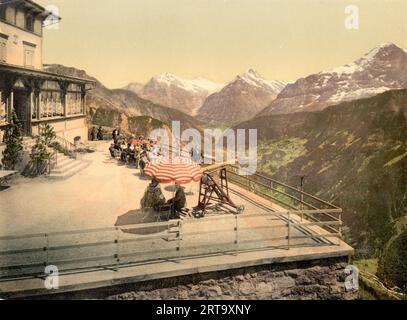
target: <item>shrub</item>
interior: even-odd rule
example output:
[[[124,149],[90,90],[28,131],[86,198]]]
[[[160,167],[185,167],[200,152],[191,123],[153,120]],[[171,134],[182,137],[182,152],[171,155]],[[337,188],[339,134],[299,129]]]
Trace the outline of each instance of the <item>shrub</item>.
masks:
[[[11,124],[7,132],[5,140],[6,148],[3,152],[3,156],[2,163],[5,168],[9,170],[14,170],[16,166],[22,159],[23,141],[21,130],[21,126],[18,121],[17,116],[13,110]]]
[[[51,155],[48,151],[45,144],[42,142],[40,138],[37,138],[37,143],[33,146],[32,151],[30,155],[30,162],[33,166],[35,171],[35,175],[41,175],[45,173],[50,159]]]
[[[395,238],[388,244],[387,248],[380,258],[379,269],[380,276],[384,279],[386,283],[392,286],[396,286],[400,288],[405,292],[407,292],[407,228]]]

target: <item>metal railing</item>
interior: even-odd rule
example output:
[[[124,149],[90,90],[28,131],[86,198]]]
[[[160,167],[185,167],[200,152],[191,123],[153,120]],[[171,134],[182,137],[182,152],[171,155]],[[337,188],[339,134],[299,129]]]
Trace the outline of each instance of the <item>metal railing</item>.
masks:
[[[56,136],[53,142],[55,142],[57,143],[63,148],[64,152],[65,153],[72,158],[76,159],[78,154],[76,150],[77,149],[75,144],[59,136]]]
[[[332,220],[338,222],[342,221],[342,209],[335,205],[308,193],[298,188],[291,186],[259,173],[251,174],[246,174],[244,170],[235,165],[228,164],[223,167],[227,170],[229,181],[250,192],[258,195],[279,205],[285,209],[299,213],[302,219],[308,219],[314,222],[322,222]],[[324,226],[331,231],[342,233],[342,228],[340,223],[337,230],[329,226]],[[309,212],[318,212],[318,214],[311,215]],[[215,171],[219,171],[218,167]]]
[[[56,151],[54,151],[50,156],[47,163],[47,169],[48,175],[50,175],[52,170],[58,165],[58,152]]]
[[[98,268],[117,270],[118,268],[136,264],[143,264],[171,260],[178,261],[188,258],[224,254],[238,254],[243,252],[265,250],[288,250],[296,248],[340,245],[341,234],[340,229],[329,230],[325,227],[340,228],[342,222],[334,219],[319,222],[301,218],[301,214],[307,214],[307,217],[321,214],[322,210],[284,211],[270,211],[265,212],[236,215],[231,214],[211,216],[206,219],[190,219],[101,228],[0,237],[0,280],[15,277],[44,275],[45,266],[54,265],[61,272],[75,272]],[[331,214],[339,214],[341,209],[329,209]]]
[[[60,272],[75,272],[85,269],[99,268],[116,270],[124,266],[172,260],[178,261],[182,259],[200,256],[226,254],[237,254],[248,251],[281,249],[288,250],[293,248],[340,245],[342,236],[342,209],[326,201],[293,187],[261,174],[247,175],[242,176],[237,165],[225,165],[232,186],[231,191],[255,203],[260,212],[248,212],[239,215],[227,214],[208,216],[204,219],[186,219],[102,228],[86,229],[60,232],[5,236],[0,238],[0,278],[43,275],[45,266],[56,265]],[[259,203],[254,195],[270,200],[280,206],[273,206]],[[232,185],[240,187],[240,191],[235,189]],[[243,194],[241,188],[249,192]]]

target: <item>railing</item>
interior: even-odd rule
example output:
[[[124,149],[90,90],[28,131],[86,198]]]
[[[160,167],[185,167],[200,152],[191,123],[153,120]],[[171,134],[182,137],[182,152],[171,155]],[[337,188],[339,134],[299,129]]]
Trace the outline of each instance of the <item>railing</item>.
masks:
[[[58,164],[58,152],[56,151],[54,151],[50,156],[47,163],[47,169],[48,175],[52,173],[51,172]]]
[[[336,220],[314,222],[302,220],[300,215],[305,213],[309,216],[321,214],[321,210],[307,210],[299,212],[290,211],[251,213],[253,214],[211,216],[206,219],[190,219],[103,228],[77,230],[62,232],[31,234],[0,237],[0,278],[43,275],[45,267],[51,265],[56,266],[60,272],[68,272],[99,268],[116,270],[121,267],[137,264],[172,260],[177,261],[193,257],[224,254],[238,254],[243,252],[263,250],[288,250],[296,248],[340,245],[341,233],[324,230],[325,226],[338,227],[342,223]],[[339,213],[340,209],[331,209],[331,213]]]
[[[281,249],[286,250],[303,247],[336,246],[341,244],[342,232],[342,209],[303,191],[260,174],[242,176],[238,174],[239,167],[232,165],[226,165],[228,177],[232,185],[231,191],[242,198],[256,203],[259,212],[246,212],[240,215],[228,214],[208,216],[204,219],[189,219],[102,228],[22,235],[15,235],[0,237],[0,278],[43,275],[45,266],[54,265],[62,272],[74,272],[84,269],[102,268],[116,270],[121,267],[137,264],[171,260],[179,261],[183,259],[200,256],[227,254],[237,254],[248,251]],[[254,194],[280,205],[274,207],[256,202]],[[242,192],[242,188],[251,193]],[[241,187],[235,189],[233,185]]]
[[[342,222],[342,209],[335,205],[301,190],[271,178],[259,173],[251,174],[245,174],[245,171],[236,165],[225,165],[228,175],[229,181],[249,191],[275,203],[286,209],[300,214],[301,219],[307,219],[316,222],[321,222],[333,220],[337,222]],[[330,226],[325,226],[325,228],[333,232],[337,232],[342,233],[342,224],[339,223],[337,229]],[[318,214],[310,215],[309,212],[316,212],[317,210]],[[212,173],[220,169],[218,168]]]
[[[72,158],[76,159],[77,157],[76,145],[63,138],[59,136],[56,136],[54,140],[54,142],[58,143],[63,149],[67,154],[69,156]]]

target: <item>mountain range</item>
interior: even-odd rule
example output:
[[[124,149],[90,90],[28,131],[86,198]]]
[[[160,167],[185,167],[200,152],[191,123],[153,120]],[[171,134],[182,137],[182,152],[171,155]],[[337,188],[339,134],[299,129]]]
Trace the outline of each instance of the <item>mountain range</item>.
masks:
[[[131,83],[123,89],[132,91],[142,98],[164,106],[170,107],[188,114],[192,116],[196,114],[198,110],[202,105],[207,97],[213,93],[222,89],[223,85],[215,83],[203,78],[199,78],[192,80],[186,80],[169,73],[166,73],[152,78],[149,82],[144,85],[137,83]]]
[[[174,120],[180,120],[184,127],[200,127],[204,123],[210,126],[232,126],[255,117],[262,117],[268,115],[318,111],[329,106],[372,96],[390,90],[407,88],[407,53],[393,43],[386,43],[375,48],[360,58],[349,64],[302,78],[290,83],[274,80],[266,80],[252,69],[238,76],[225,86],[200,78],[193,80],[186,80],[169,73],[153,77],[147,84],[132,83],[122,89],[109,89],[96,79],[96,88],[91,91],[88,103],[93,114],[99,110],[113,110],[130,117],[146,116],[169,124]],[[47,65],[46,70],[89,78],[85,71],[58,65]]]
[[[183,112],[151,102],[140,97],[135,93],[131,91],[122,89],[108,89],[97,79],[88,75],[86,71],[75,68],[55,64],[45,65],[44,69],[51,72],[94,80],[95,82],[95,87],[89,91],[87,99],[88,117],[93,124],[109,127],[119,127],[127,131],[141,130],[143,135],[147,133],[143,130],[147,127],[153,129],[152,124],[154,124],[154,128],[162,125],[167,127],[171,126],[172,121],[180,121],[182,128],[201,128],[202,124],[195,118]]]
[[[260,112],[258,116],[308,111],[314,111],[321,110],[329,106],[344,102],[373,96],[389,90],[396,89],[407,88],[407,53],[402,49],[391,43],[386,43],[375,48],[354,62],[334,69],[329,71],[325,71],[302,78],[291,84],[287,85],[273,102],[266,108]]]
[[[159,105],[169,107],[195,117],[197,121],[212,125],[229,126],[248,120],[256,116],[302,112],[318,111],[332,105],[373,96],[389,90],[407,88],[407,54],[404,50],[392,43],[385,43],[373,49],[354,62],[329,70],[310,75],[288,84],[277,80],[266,80],[254,70],[250,69],[245,73],[238,76],[225,86],[200,78],[193,80],[186,80],[172,74],[167,73],[154,77],[146,84],[134,83],[128,84],[124,89],[135,93],[139,97]]]

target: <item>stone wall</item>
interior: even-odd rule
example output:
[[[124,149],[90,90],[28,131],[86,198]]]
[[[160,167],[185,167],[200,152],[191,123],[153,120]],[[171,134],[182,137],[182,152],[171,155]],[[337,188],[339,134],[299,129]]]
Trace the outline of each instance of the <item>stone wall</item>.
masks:
[[[308,300],[329,299],[350,300],[358,298],[358,292],[348,292],[345,288],[345,268],[348,264],[346,258],[338,259],[314,260],[316,261],[270,265],[202,274],[193,275],[153,281],[122,286],[91,292],[76,293],[68,298],[65,294],[64,298],[82,299],[87,298],[118,300],[169,300],[173,299],[188,300],[234,300],[255,299],[270,300],[289,299]]]

